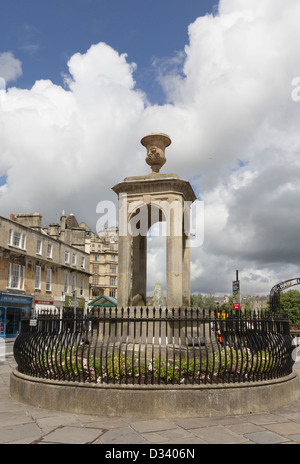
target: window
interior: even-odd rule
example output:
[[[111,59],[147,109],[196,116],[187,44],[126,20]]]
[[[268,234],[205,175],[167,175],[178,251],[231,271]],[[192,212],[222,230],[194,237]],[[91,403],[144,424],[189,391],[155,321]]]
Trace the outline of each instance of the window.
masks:
[[[25,250],[26,244],[26,234],[21,234],[21,232],[15,231],[12,229],[10,229],[9,232],[9,245],[12,246]]]
[[[99,266],[97,265],[93,265],[92,268],[92,272],[93,274],[97,274],[99,270]]]
[[[114,265],[110,265],[110,273],[114,273],[115,275],[116,271],[116,266]]]
[[[115,261],[115,255],[111,255],[111,261]]]
[[[68,250],[66,250],[65,253],[65,263],[69,263],[70,255]]]
[[[85,259],[83,256],[81,259],[81,268],[83,268],[84,270],[85,266]]]
[[[75,266],[76,264],[76,253],[72,253],[72,265]]]
[[[92,278],[92,284],[94,285],[98,285],[99,283],[99,278],[94,276]]]
[[[48,268],[47,270],[46,283],[46,291],[51,291],[52,283],[52,269]]]
[[[48,244],[47,249],[47,256],[48,258],[52,258],[53,249],[53,245],[52,244]]]
[[[110,289],[109,292],[109,296],[112,297],[116,297],[116,289]]]
[[[116,284],[116,278],[114,277],[110,277],[110,285],[115,286]]]
[[[76,276],[74,273],[72,276],[72,285],[71,283],[72,287],[72,291],[73,293],[76,289]]]
[[[35,289],[36,289],[40,290],[41,288],[41,266],[36,266],[35,283]]]
[[[14,233],[13,246],[18,247],[20,248],[21,246],[21,233],[16,231]]]
[[[38,239],[37,242],[36,250],[36,254],[41,255],[42,253],[42,241]]]
[[[69,281],[69,276],[70,275],[66,274],[64,276],[64,293],[68,293]]]
[[[8,270],[8,276],[7,287],[10,288],[22,290],[24,289],[25,273],[25,266],[23,266],[19,264],[13,264],[9,263]]]
[[[22,238],[21,247],[24,251],[26,248],[26,235],[24,234],[22,234]]]
[[[80,285],[80,295],[83,296],[84,294],[84,278],[81,278]]]

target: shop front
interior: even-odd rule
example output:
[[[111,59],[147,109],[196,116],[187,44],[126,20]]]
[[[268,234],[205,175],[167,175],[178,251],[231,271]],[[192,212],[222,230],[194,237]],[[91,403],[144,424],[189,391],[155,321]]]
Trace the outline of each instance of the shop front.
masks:
[[[55,304],[54,301],[40,300],[35,299],[34,302],[34,317],[36,317],[39,315],[59,315],[59,310]]]
[[[21,319],[26,318],[30,318],[32,307],[32,296],[18,295],[0,292],[0,338],[14,338],[18,336],[20,328]]]

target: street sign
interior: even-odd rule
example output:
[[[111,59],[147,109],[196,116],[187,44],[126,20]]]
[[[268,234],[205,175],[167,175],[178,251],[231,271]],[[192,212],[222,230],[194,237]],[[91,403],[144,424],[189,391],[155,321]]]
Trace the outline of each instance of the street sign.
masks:
[[[240,282],[238,278],[238,271],[236,271],[236,280],[232,282],[233,300],[233,310],[240,310]]]
[[[68,308],[74,308],[75,306],[75,297],[67,296],[65,296],[65,307]],[[76,308],[84,309],[85,307],[85,299],[83,298],[76,298]]]

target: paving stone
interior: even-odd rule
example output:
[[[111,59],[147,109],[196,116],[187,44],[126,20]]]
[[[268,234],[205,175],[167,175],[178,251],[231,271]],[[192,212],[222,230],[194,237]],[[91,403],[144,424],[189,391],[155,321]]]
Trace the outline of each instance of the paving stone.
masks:
[[[5,443],[11,443],[22,440],[28,440],[30,443],[42,437],[42,432],[39,428],[35,423],[28,423],[30,424],[25,424],[13,426],[3,427],[1,428],[0,439],[0,443],[4,444]]]
[[[271,431],[285,436],[289,435],[293,435],[300,434],[300,425],[299,423],[291,422],[282,422],[284,423],[274,424],[270,424],[265,426],[267,429]]]
[[[244,436],[239,435],[222,426],[214,426],[205,428],[193,429],[194,434],[202,439],[206,442],[210,444],[227,444],[244,443],[248,441]]]
[[[265,431],[261,432],[258,432],[247,434],[244,436],[255,443],[260,444],[274,444],[288,442],[289,440],[290,439],[281,436],[270,431]]]
[[[151,420],[145,421],[131,422],[130,424],[132,428],[136,430],[140,433],[151,432],[166,430],[170,429],[174,429],[178,428],[176,424],[170,421],[166,420],[160,420],[153,419]]]
[[[86,444],[91,443],[97,439],[104,432],[100,429],[90,429],[92,428],[87,429],[80,427],[74,427],[68,426],[66,427],[61,427],[43,437],[42,442],[46,443],[47,442],[61,444]]]
[[[71,415],[65,416],[61,416],[57,415],[57,416],[46,417],[39,419],[36,421],[38,425],[43,431],[44,433],[48,433],[55,429],[57,429],[57,427],[71,425],[75,426],[76,425],[80,427],[82,425],[81,424],[78,418],[74,415],[69,414]]]
[[[171,440],[167,442],[168,446],[170,444],[177,444],[175,445],[183,444],[187,445],[196,444],[206,444],[208,443],[204,441],[197,437],[191,437],[187,438],[182,438],[174,440]]]
[[[29,417],[21,410],[22,411],[4,412],[0,413],[0,435],[2,432],[3,428],[8,426],[19,425],[29,423],[34,423],[34,421]]]
[[[285,420],[284,418],[274,414],[270,414],[266,413],[267,414],[258,414],[248,415],[244,416],[244,420],[252,423],[258,425],[263,425],[275,423],[280,422],[284,422]]]
[[[97,418],[97,416],[93,416],[95,417],[90,417],[85,423],[85,419],[80,418],[82,424],[86,427],[98,428],[107,429],[121,428],[125,426],[127,426],[126,425],[122,419],[114,418],[106,417],[108,418]]]
[[[181,427],[190,430],[194,428],[197,428],[210,426],[217,425],[219,424],[218,419],[206,418],[188,418],[184,419],[176,419],[174,422]]]
[[[298,435],[290,435],[287,437],[291,440],[292,440],[298,444],[300,443],[300,434],[296,434]]]
[[[243,422],[245,423],[241,423],[233,425],[227,425],[226,428],[237,434],[243,435],[247,433],[252,433],[262,431],[263,429],[262,427],[248,422]]]
[[[108,444],[142,444],[148,442],[137,433],[128,426],[127,427],[112,429],[103,434],[98,441],[99,443]]]
[[[171,440],[187,439],[191,438],[191,439],[196,437],[184,429],[178,427],[174,429],[161,431],[159,432],[154,432],[142,433],[142,435],[147,441],[155,443],[166,442],[170,443],[168,442]]]

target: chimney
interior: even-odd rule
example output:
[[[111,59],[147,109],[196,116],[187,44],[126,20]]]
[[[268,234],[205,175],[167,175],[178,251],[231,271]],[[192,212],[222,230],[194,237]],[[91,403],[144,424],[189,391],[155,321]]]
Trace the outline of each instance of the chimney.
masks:
[[[66,215],[64,210],[62,210],[62,213],[60,221],[61,221],[61,231],[64,231],[66,227]]]
[[[49,226],[49,236],[51,236],[53,238],[58,239],[59,237],[59,224],[57,223],[50,223]]]
[[[28,227],[34,230],[41,231],[42,217],[43,216],[39,213],[21,213],[23,214],[18,214],[16,217],[16,221],[20,224],[24,226]]]

